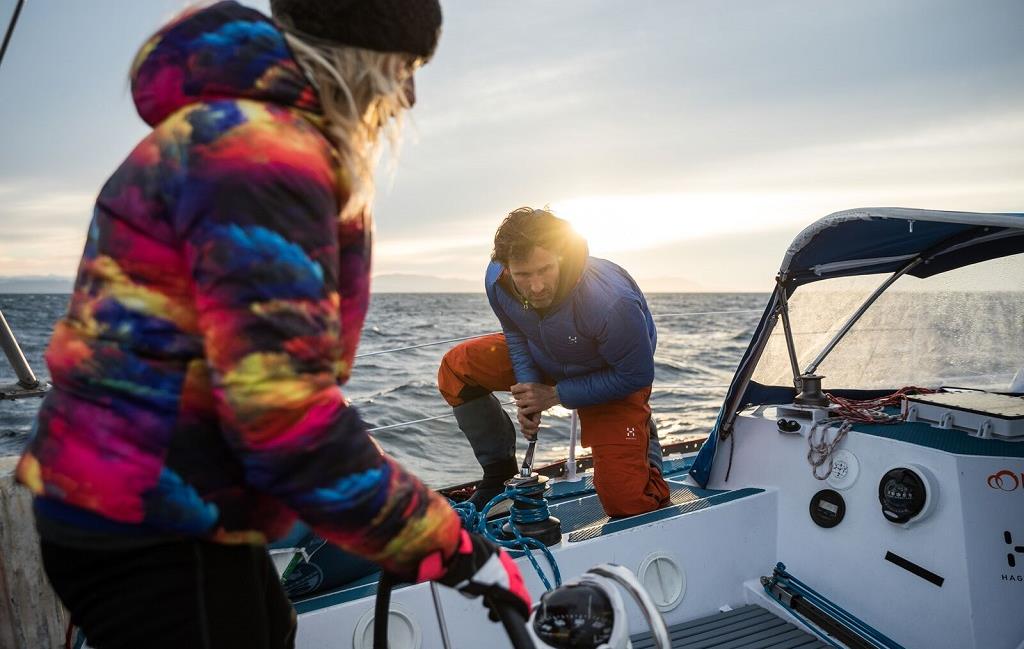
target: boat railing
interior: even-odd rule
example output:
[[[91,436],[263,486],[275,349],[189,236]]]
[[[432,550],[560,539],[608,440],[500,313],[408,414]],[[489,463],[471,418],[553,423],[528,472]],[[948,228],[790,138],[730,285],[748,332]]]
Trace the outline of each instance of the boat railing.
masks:
[[[13,384],[0,385],[0,400],[10,400],[33,397],[41,397],[48,388],[46,384],[38,380],[26,359],[14,334],[1,310],[0,313],[0,344],[10,365],[14,371],[18,381]]]

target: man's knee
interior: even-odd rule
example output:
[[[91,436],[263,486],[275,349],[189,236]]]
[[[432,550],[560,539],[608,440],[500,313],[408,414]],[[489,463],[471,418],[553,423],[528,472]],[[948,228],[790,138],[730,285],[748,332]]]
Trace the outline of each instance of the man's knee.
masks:
[[[594,464],[594,485],[605,513],[610,516],[631,516],[655,510],[668,501],[668,488],[660,473],[647,462],[647,449],[637,444],[598,445],[593,448]]]
[[[465,354],[457,346],[448,351],[444,356],[439,367],[437,378],[439,391],[448,404],[454,407],[463,404],[466,400],[460,396],[466,386],[465,378],[460,370],[462,366],[460,360]]]
[[[450,406],[455,407],[488,394],[492,391],[481,385],[469,375],[474,373],[471,369],[469,343],[463,343],[447,351],[442,359],[438,372],[438,387],[442,396]]]
[[[504,341],[500,334],[497,334],[464,342],[450,349],[443,357],[438,372],[438,386],[442,395],[449,404],[454,407],[496,391],[508,390],[515,381],[515,377]]]
[[[625,491],[618,487],[606,487],[605,489],[597,488],[599,499],[606,514],[611,517],[620,517],[637,515],[656,510],[662,505],[662,501],[647,493],[645,489]]]

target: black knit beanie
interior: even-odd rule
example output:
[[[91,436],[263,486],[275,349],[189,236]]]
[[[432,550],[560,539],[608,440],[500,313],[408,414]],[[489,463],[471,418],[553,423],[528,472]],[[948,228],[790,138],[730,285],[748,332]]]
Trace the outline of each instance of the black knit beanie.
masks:
[[[270,0],[271,11],[274,18],[288,29],[298,35],[310,37],[335,44],[346,45],[385,52],[399,52],[411,54],[427,59],[433,54],[438,41],[442,19],[439,0]]]

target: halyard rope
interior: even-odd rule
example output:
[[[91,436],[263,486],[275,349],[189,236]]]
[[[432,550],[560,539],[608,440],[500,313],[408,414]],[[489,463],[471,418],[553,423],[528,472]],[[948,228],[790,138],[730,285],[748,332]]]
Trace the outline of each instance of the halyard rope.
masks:
[[[893,393],[872,399],[858,400],[841,397],[830,393],[825,393],[831,404],[830,411],[835,415],[814,424],[808,432],[808,448],[807,459],[812,468],[812,473],[817,480],[824,480],[828,478],[833,468],[832,456],[835,449],[855,423],[884,424],[896,423],[903,420],[905,415],[885,413],[885,408],[900,404],[905,397],[914,394],[925,394],[937,392],[932,389],[913,386],[907,386]],[[835,433],[829,440],[829,428],[837,428]],[[822,474],[818,470],[827,463],[827,470]]]

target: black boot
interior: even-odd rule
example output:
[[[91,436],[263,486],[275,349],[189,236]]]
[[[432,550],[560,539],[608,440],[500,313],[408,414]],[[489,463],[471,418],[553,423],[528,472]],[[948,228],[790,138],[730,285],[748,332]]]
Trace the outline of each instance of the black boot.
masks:
[[[473,503],[479,512],[490,500],[505,490],[504,482],[518,473],[518,468],[514,457],[499,462],[483,466],[484,474],[482,480],[479,482],[473,495],[469,498],[469,502]]]
[[[461,430],[466,436],[472,447],[477,460],[483,468],[484,476],[470,500],[479,509],[505,489],[503,482],[517,474],[518,468],[515,458],[516,433],[510,417],[505,413],[496,397],[492,393],[454,407],[453,412]]]

